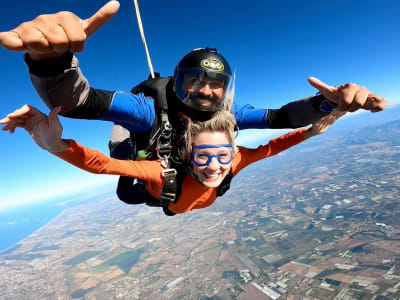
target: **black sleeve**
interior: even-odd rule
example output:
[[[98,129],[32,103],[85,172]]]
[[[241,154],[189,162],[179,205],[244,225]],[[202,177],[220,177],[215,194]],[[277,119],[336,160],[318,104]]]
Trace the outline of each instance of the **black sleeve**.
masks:
[[[72,52],[67,52],[60,57],[48,59],[40,60],[32,60],[28,53],[24,55],[24,59],[29,68],[29,72],[39,77],[46,77],[55,76],[64,72],[64,70],[71,68],[71,64],[73,56]]]
[[[101,117],[109,108],[112,102],[114,92],[91,88],[90,89],[88,97],[86,101],[77,107],[71,112],[65,115],[65,117],[80,119],[97,119]]]
[[[269,109],[267,114],[266,121],[268,127],[272,129],[293,128],[298,128],[303,127],[309,125],[318,120],[329,113],[328,111],[324,112],[321,108],[322,103],[327,100],[321,95],[313,96],[298,100],[287,104],[283,106],[279,109]]]

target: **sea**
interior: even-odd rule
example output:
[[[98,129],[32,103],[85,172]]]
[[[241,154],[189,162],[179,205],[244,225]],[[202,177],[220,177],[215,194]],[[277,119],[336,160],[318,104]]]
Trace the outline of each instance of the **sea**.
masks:
[[[105,189],[98,193],[91,191],[87,191],[76,193],[50,200],[3,211],[0,211],[0,254],[6,250],[27,237],[44,226],[60,214],[66,209],[80,204],[87,201],[95,201],[99,195],[112,194],[116,193],[109,191],[113,189],[107,185]]]
[[[39,229],[52,220],[64,210],[64,206],[60,205],[60,201],[50,201],[32,205],[26,206],[0,212],[0,253],[27,237]]]

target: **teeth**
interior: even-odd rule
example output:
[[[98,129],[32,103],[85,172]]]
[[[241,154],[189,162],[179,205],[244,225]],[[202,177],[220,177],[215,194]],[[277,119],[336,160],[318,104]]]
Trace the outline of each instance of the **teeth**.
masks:
[[[205,176],[208,178],[216,178],[220,175],[218,174],[206,174],[205,172]]]

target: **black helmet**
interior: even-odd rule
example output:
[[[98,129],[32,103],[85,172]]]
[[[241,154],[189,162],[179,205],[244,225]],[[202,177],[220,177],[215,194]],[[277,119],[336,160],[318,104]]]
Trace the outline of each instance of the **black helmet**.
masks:
[[[214,112],[220,109],[230,88],[232,77],[231,69],[226,59],[213,48],[206,47],[205,49],[200,48],[192,51],[184,56],[175,68],[174,77],[174,86],[175,92],[179,99],[188,107],[195,110],[202,111]],[[210,90],[221,89],[217,94],[206,95],[200,91],[200,87],[208,84]],[[199,88],[193,90],[193,87],[196,83]]]

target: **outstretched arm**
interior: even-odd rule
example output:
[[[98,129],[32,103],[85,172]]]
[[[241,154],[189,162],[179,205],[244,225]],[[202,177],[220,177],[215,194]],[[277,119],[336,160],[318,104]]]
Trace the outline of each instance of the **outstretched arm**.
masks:
[[[267,145],[260,147],[264,147],[264,151],[266,151],[266,156],[270,156],[275,155],[305,140],[311,137],[321,134],[325,132],[341,117],[347,113],[345,112],[335,111],[315,122],[307,129],[301,129],[294,131],[290,132],[279,137],[271,140]]]
[[[50,152],[62,152],[66,150],[68,146],[66,142],[62,140],[62,127],[57,116],[60,110],[60,106],[55,108],[47,116],[32,106],[24,105],[24,106],[16,110],[8,115],[0,121],[0,124],[6,125],[1,129],[13,133],[17,127],[25,129],[37,144],[41,148]]]
[[[239,154],[235,156],[236,163],[234,165],[233,174],[235,175],[242,169],[248,165],[267,157],[273,156],[294,146],[313,136],[326,132],[334,123],[338,119],[346,113],[337,111],[331,113],[328,115],[313,123],[311,127],[307,129],[304,128],[293,131],[276,138],[270,140],[268,144],[259,146],[257,149],[250,149],[242,147],[239,147]]]
[[[163,181],[161,175],[162,167],[160,163],[156,161],[135,161],[114,159],[107,156],[96,150],[83,146],[72,140],[64,140],[61,138],[62,134],[62,127],[58,119],[59,106],[52,110],[48,116],[47,116],[35,108],[28,105],[26,105],[8,115],[4,119],[0,120],[0,124],[6,125],[1,129],[13,133],[18,127],[26,130],[40,147],[54,154],[64,160],[86,171],[97,174],[111,174],[116,175],[129,176],[156,183],[162,185]]]
[[[311,76],[308,80],[311,85],[319,90],[319,94],[291,102],[278,109],[269,109],[265,110],[259,109],[254,109],[254,107],[247,105],[241,107],[236,104],[233,105],[233,111],[240,129],[259,128],[281,129],[284,128],[298,128],[307,126],[319,120],[333,111],[353,112],[359,109],[368,110],[372,112],[377,112],[386,108],[387,100],[369,91],[364,87],[351,83],[335,86],[330,86]]]
[[[306,126],[318,120],[335,110],[347,112],[353,112],[359,109],[368,110],[372,112],[378,112],[385,109],[387,103],[386,99],[367,90],[365,87],[350,83],[337,86],[329,86],[316,78],[312,77],[307,79],[312,86],[319,90],[320,95],[306,98],[286,104],[279,109],[270,109],[267,114],[266,121],[268,128],[297,128]]]

